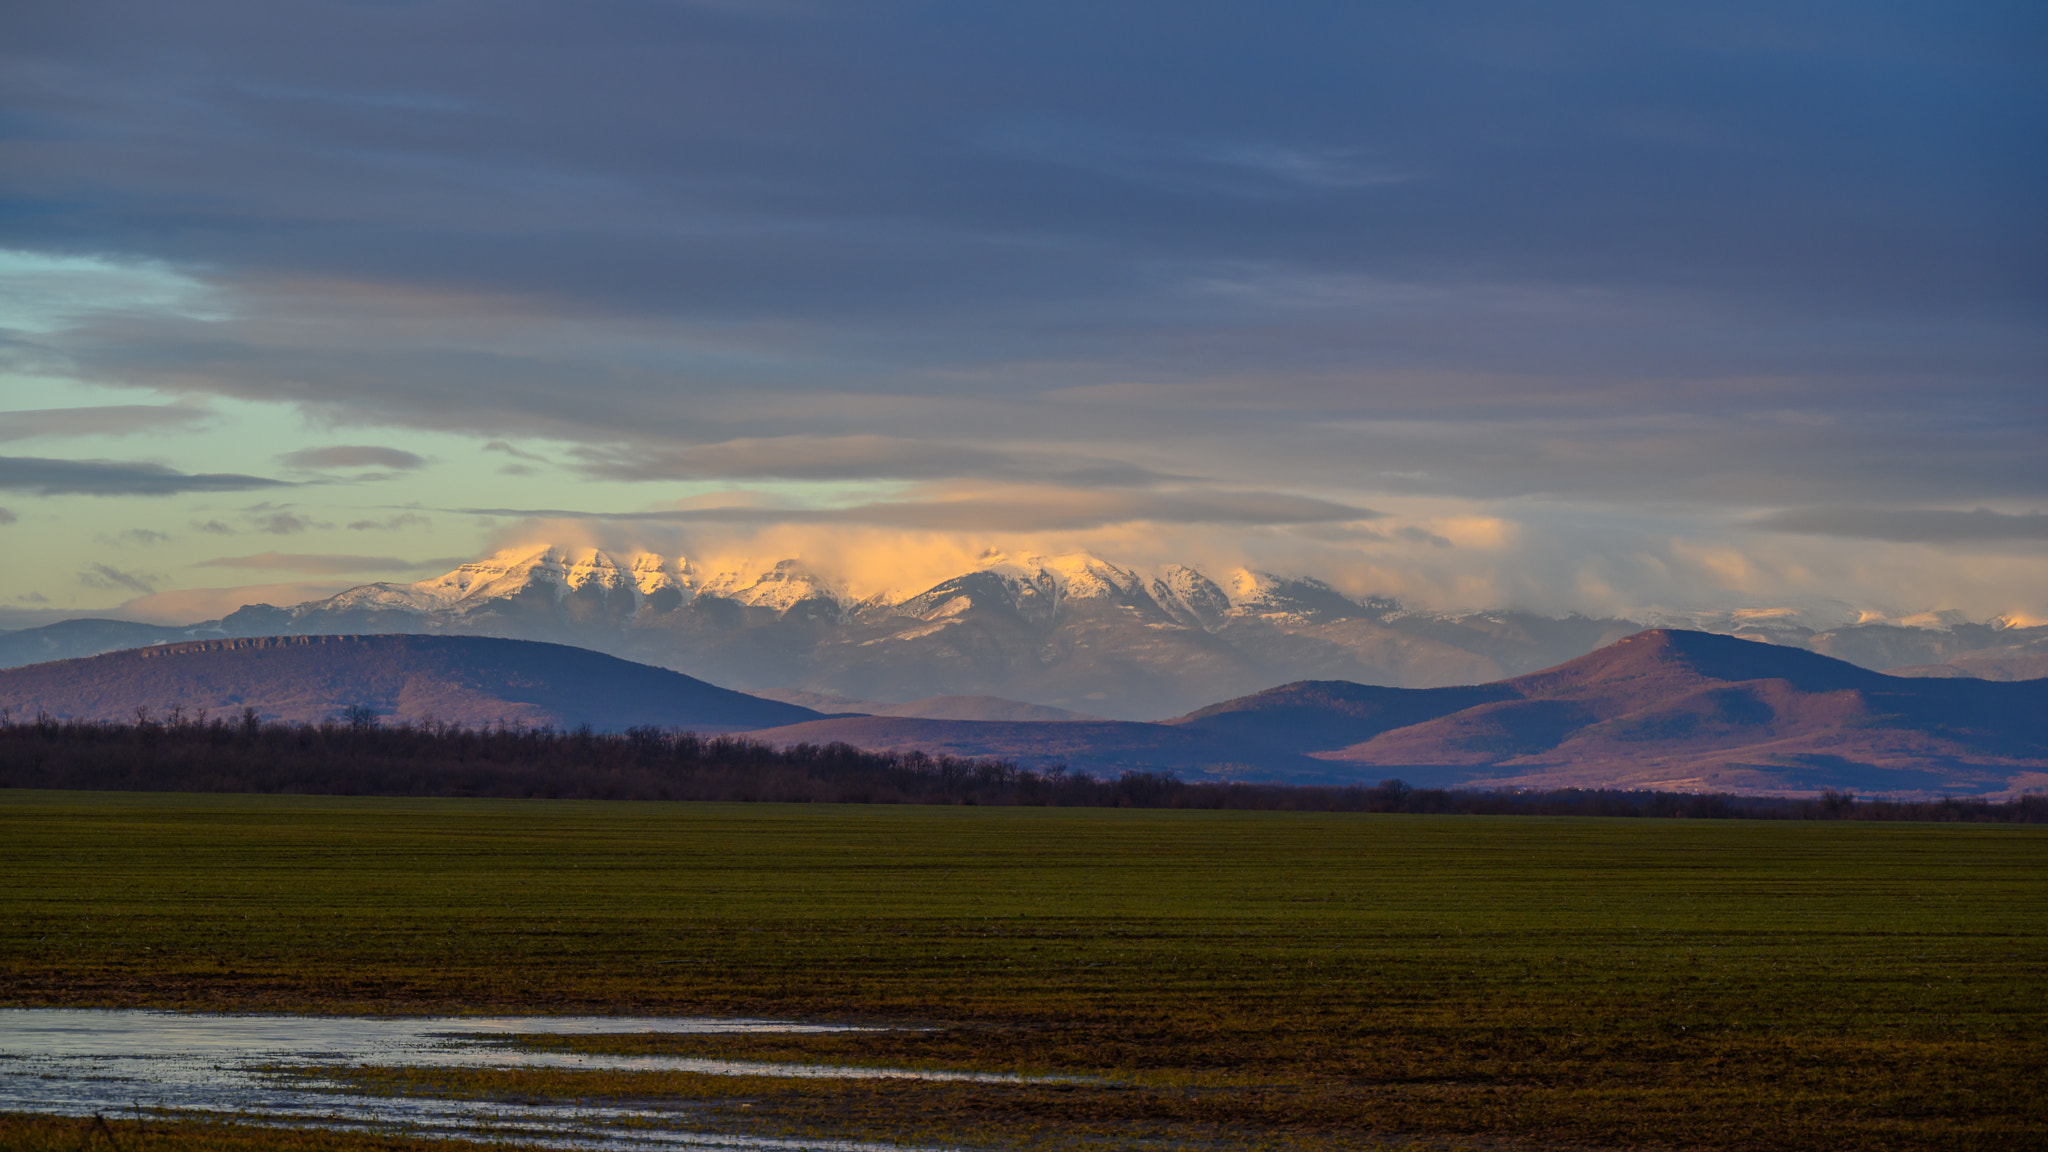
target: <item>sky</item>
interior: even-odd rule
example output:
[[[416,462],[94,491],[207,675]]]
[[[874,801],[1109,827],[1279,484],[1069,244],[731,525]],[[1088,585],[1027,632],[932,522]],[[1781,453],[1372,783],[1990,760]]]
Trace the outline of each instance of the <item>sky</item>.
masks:
[[[917,590],[989,556],[1086,550],[1128,566],[1257,567],[1432,608],[1630,614],[1788,607],[1831,620],[1946,612],[2048,622],[2048,9],[2037,3],[1145,3],[664,0],[180,3],[31,0],[9,6],[0,40],[0,628],[87,614],[195,621],[249,602],[292,603],[372,580],[416,580],[497,548],[545,542],[681,553],[712,566],[804,557],[862,592]]]

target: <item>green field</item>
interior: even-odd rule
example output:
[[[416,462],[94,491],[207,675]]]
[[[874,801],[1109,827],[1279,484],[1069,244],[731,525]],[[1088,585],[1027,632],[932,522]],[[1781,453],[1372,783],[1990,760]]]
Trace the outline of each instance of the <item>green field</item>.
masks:
[[[1053,1147],[1137,1143],[1344,1148],[1412,1134],[1430,1143],[1831,1149],[2040,1147],[2048,1121],[2048,831],[2015,826],[1391,816],[1064,809],[645,804],[0,792],[0,1003],[344,1012],[482,1011],[767,1014],[937,1028],[855,1035],[616,1038],[589,1046],[833,1061],[1096,1073],[1105,1086],[1070,1090],[894,1084],[840,1089],[711,1084],[674,1074],[448,1073],[429,1085],[384,1079],[374,1090],[633,1099],[754,1093],[781,1129]]]

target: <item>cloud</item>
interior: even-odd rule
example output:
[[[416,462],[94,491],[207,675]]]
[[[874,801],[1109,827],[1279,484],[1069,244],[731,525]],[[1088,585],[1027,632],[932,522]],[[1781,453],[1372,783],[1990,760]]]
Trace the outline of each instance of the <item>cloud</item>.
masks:
[[[143,528],[132,528],[121,531],[116,538],[119,542],[126,543],[148,545],[161,544],[172,539],[169,535],[159,531]]]
[[[1620,21],[1599,4],[1327,5],[1210,6],[1162,40],[1157,19],[1127,6],[1054,2],[971,11],[937,25],[913,6],[643,5],[601,7],[574,21],[518,2],[494,10],[494,54],[468,52],[470,30],[433,5],[243,6],[192,0],[166,21],[148,4],[50,5],[0,52],[15,136],[0,197],[0,367],[151,400],[229,396],[296,408],[319,433],[271,445],[276,413],[261,419],[266,454],[407,425],[461,436],[388,503],[628,507],[575,481],[780,485],[849,510],[691,512],[674,527],[830,522],[1001,525],[1082,524],[1139,552],[1211,539],[1217,551],[1327,546],[1361,583],[1426,589],[1438,602],[1619,603],[1724,587],[1663,542],[1700,538],[1781,556],[1755,587],[1820,571],[1875,596],[1986,598],[2048,586],[2048,559],[1985,576],[1978,539],[1886,549],[1900,523],[1857,536],[1738,526],[1773,510],[1841,507],[2044,509],[2041,252],[2048,251],[2048,169],[2037,143],[2039,6],[1877,5],[1848,23],[1826,7],[1738,3],[1653,10]],[[1302,493],[1344,507],[1390,509],[1370,533],[1278,509],[1188,509],[1221,493]],[[1494,542],[1481,522],[1577,519],[1564,547],[1539,528]],[[392,513],[306,503],[276,530]],[[193,506],[167,518],[250,531],[236,515]],[[895,493],[894,486],[963,480],[985,490]],[[1898,552],[1943,553],[1906,575]]]
[[[350,522],[346,527],[353,531],[395,531],[413,527],[431,527],[432,523],[431,518],[412,512],[404,512],[383,520],[363,519]]]
[[[126,589],[146,594],[153,592],[157,578],[153,574],[128,572],[103,564],[96,563],[88,565],[78,578],[79,583],[89,588],[100,590]]]
[[[1293,144],[1270,140],[1175,138],[1108,132],[1090,124],[1019,120],[982,135],[978,143],[997,156],[1066,168],[1117,181],[1152,185],[1165,191],[1194,197],[1275,198],[1329,193],[1405,182],[1420,177],[1413,169],[1374,162],[1355,148]]]
[[[4,507],[0,507],[0,525],[11,524],[17,522],[18,516],[12,511]]]
[[[428,461],[417,454],[387,447],[355,445],[345,445],[297,450],[277,457],[282,464],[295,470],[313,470],[343,468],[380,468],[399,471],[416,469],[425,466]]]
[[[763,439],[744,439],[680,449],[653,449],[633,446],[571,449],[579,470],[595,478],[615,480],[776,478],[815,480],[880,479],[935,479],[966,475],[987,475],[990,468],[1008,466],[1008,458],[1001,452],[876,435],[824,437],[798,435]]]
[[[237,535],[237,530],[217,519],[210,519],[203,522],[194,522],[193,526],[196,530],[210,534],[221,535]]]
[[[198,562],[196,567],[243,568],[299,572],[314,575],[336,575],[349,573],[411,570],[419,565],[399,558],[341,554],[291,554],[272,551],[252,555],[219,558]]]
[[[1435,547],[1448,548],[1455,546],[1452,540],[1414,525],[1406,525],[1392,530],[1392,535],[1397,538],[1411,542],[1428,544]]]
[[[735,525],[812,524],[864,525],[929,531],[1016,532],[1072,531],[1136,522],[1249,526],[1345,522],[1377,519],[1384,513],[1322,499],[1275,492],[1216,490],[1153,492],[1014,487],[986,489],[938,499],[880,501],[827,509],[735,505],[612,513],[549,509],[472,508],[457,510],[475,515]]]
[[[215,414],[207,408],[191,405],[113,405],[109,406],[7,411],[0,413],[0,442],[40,437],[53,438],[126,435],[147,432],[183,432],[211,419]]]
[[[518,459],[542,463],[552,463],[547,458],[521,449],[504,440],[491,440],[482,446],[481,450],[488,452],[498,452],[513,456]]]
[[[224,492],[286,486],[284,481],[238,474],[187,474],[159,464],[97,460],[70,460],[27,457],[0,457],[0,490],[30,491],[43,496],[74,494],[160,496],[191,492]]]
[[[1124,462],[1074,458],[1073,454],[1021,453],[988,447],[867,434],[826,437],[806,435],[740,439],[683,448],[622,445],[571,448],[578,470],[596,479],[635,481],[691,479],[780,479],[822,481],[887,479],[932,480],[969,477],[990,479],[1043,480],[1099,487],[1143,486],[1190,477],[1167,474]]]
[[[211,301],[212,287],[158,260],[9,250],[0,250],[0,332],[51,333],[104,317],[150,313],[209,318],[218,314]]]
[[[254,530],[265,534],[280,535],[295,534],[317,528],[331,528],[331,524],[317,522],[310,516],[287,509],[280,509],[266,503],[246,510],[244,518]]]
[[[1968,511],[1939,509],[1808,508],[1779,511],[1750,522],[1755,526],[1771,532],[1829,536],[1900,543],[1917,543],[1941,545],[2028,542],[2048,542],[2048,513],[2003,513],[1981,508]]]

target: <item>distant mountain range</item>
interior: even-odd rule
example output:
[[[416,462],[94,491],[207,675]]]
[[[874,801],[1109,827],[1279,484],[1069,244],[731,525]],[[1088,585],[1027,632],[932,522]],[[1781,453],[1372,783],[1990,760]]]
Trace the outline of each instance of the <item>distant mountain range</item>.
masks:
[[[894,707],[915,715],[835,715],[717,687],[678,673],[568,646],[496,638],[422,635],[308,636],[198,641],[0,670],[0,704],[21,719],[43,709],[59,717],[131,719],[139,705],[157,715],[233,717],[248,708],[266,719],[321,721],[353,707],[387,718],[610,729],[647,725],[747,734],[777,744],[844,742],[866,748],[1005,758],[1039,769],[1059,765],[1092,772],[1171,771],[1185,778],[1344,783],[1399,777],[1416,784],[1549,788],[1566,786],[1796,794],[1833,788],[1904,795],[1979,795],[2048,789],[2048,682],[1888,676],[1803,650],[1699,632],[1652,629],[1540,672],[1477,685],[1413,689],[1333,681],[1298,681],[1153,723],[1099,720],[989,697],[956,697]]]
[[[0,635],[0,668],[183,640],[253,636],[393,633],[494,636],[574,645],[780,698],[829,697],[889,706],[944,697],[998,697],[1095,717],[1142,720],[1177,714],[1287,680],[1322,679],[1411,688],[1490,682],[1548,667],[1638,631],[1644,621],[1494,612],[1449,615],[1412,611],[1387,598],[1350,599],[1319,581],[1237,569],[1218,580],[1179,564],[1146,575],[1090,555],[996,559],[912,596],[855,598],[796,559],[747,570],[707,572],[672,557],[539,547],[505,552],[424,582],[363,585],[327,599],[286,607],[250,604],[220,620],[175,627],[86,618]],[[2048,627],[2009,628],[1934,619],[1925,627],[1872,623],[1818,631],[1766,613],[1685,620],[1685,624],[1833,655],[1873,669],[1907,665],[1923,675],[2011,679],[2048,674]]]
[[[865,747],[1006,758],[1037,765],[1060,763],[1097,769],[1169,769],[1189,777],[1308,782],[1369,781],[1395,776],[1413,783],[1494,788],[1630,788],[1798,795],[1833,788],[1907,796],[1974,795],[2048,790],[2048,679],[2017,682],[1887,676],[1808,651],[1701,632],[1651,629],[1545,671],[1480,685],[1414,690],[1335,681],[1301,681],[1200,709],[1160,724],[1038,724],[860,717],[820,719],[752,734],[781,743],[844,741]]]

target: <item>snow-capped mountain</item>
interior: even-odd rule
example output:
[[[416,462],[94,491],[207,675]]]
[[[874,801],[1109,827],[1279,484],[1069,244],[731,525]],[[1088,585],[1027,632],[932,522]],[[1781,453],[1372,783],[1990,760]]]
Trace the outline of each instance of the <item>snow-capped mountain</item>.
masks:
[[[907,597],[858,598],[837,581],[796,559],[712,569],[686,558],[540,547],[503,552],[419,583],[366,585],[323,600],[286,607],[249,605],[201,632],[227,635],[412,632],[496,635],[579,644],[748,689],[789,689],[882,700],[961,694],[995,694],[1126,719],[1160,716],[1285,680],[1317,677],[1416,686],[1472,682],[1555,663],[1633,630],[1633,622],[1578,620],[1563,635],[1539,640],[1516,624],[1489,620],[1478,633],[1430,616],[1442,638],[1384,622],[1399,606],[1382,598],[1354,602],[1321,582],[1242,570],[1220,573],[1220,581],[1182,564],[1144,573],[1089,554],[988,556],[979,567]]]
[[[438,633],[495,636],[573,644],[680,671],[725,686],[901,702],[940,696],[987,694],[1121,719],[1152,719],[1292,681],[1312,679],[1407,687],[1485,683],[1561,663],[1640,629],[1644,621],[1492,612],[1450,615],[1410,610],[1387,598],[1352,599],[1320,581],[1241,569],[1209,575],[1183,564],[1140,572],[1089,554],[987,557],[976,567],[913,595],[861,597],[798,558],[708,567],[685,557],[538,546],[499,553],[415,584],[374,583],[295,606],[249,605],[218,621],[176,629],[80,620],[0,637],[0,666],[179,639],[290,634]],[[1937,666],[1926,674],[2020,677],[2048,657],[2048,628],[2015,628],[1942,619],[1843,623],[1770,611],[1691,617],[1687,625],[1815,650],[1870,667]]]

